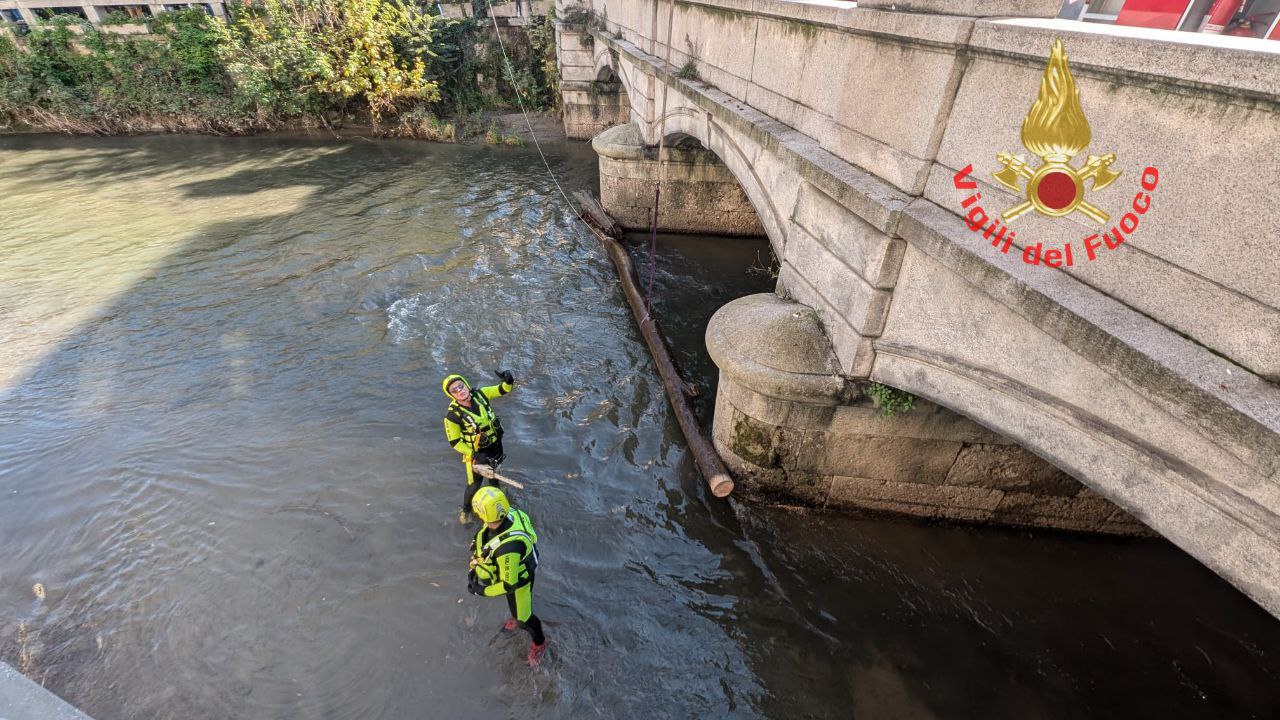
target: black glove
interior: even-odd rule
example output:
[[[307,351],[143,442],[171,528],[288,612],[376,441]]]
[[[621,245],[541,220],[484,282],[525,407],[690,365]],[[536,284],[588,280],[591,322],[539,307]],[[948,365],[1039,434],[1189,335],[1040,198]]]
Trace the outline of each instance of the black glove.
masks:
[[[468,590],[472,595],[482,596],[484,592],[484,585],[480,583],[473,569],[469,572],[468,581]]]
[[[514,377],[511,371],[507,370],[500,370],[502,371],[494,370],[495,375],[508,384],[514,385]]]

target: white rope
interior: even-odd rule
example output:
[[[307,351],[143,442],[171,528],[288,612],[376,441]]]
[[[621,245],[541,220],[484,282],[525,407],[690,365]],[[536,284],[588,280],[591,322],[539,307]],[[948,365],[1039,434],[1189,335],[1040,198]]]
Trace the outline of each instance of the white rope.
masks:
[[[514,87],[515,74],[513,66],[507,53],[501,37],[501,33],[491,5],[489,12],[495,31],[495,35],[504,58],[508,73],[508,81],[512,83],[517,101],[525,120],[531,136],[546,169],[557,189],[575,215],[585,223],[586,221],[582,214],[567,195],[549,164],[534,131],[529,115],[521,99],[519,89]]]
[[[662,102],[659,121],[659,144],[658,148],[659,172],[658,187],[662,186],[666,173],[666,163],[663,157],[663,152],[665,145],[665,127],[667,116],[667,102],[670,84],[664,80]],[[664,62],[668,72],[670,71],[671,39],[675,0],[671,0],[667,20],[668,24]]]

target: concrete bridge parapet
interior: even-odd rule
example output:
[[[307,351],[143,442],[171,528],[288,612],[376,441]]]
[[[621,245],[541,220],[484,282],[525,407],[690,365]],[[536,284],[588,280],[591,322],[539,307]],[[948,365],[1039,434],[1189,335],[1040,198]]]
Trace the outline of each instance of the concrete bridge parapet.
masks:
[[[1280,205],[1270,201],[1276,169],[1265,161],[1280,144],[1280,55],[1276,42],[1164,32],[1045,19],[972,17],[962,13],[1001,12],[1000,3],[888,3],[914,12],[789,0],[590,1],[596,26],[576,26],[592,38],[589,49],[567,51],[565,68],[611,69],[648,144],[679,120],[707,125],[707,111],[671,97],[671,88],[704,88],[737,113],[784,126],[798,141],[870,176],[907,200],[921,196],[957,215],[966,196],[952,185],[952,175],[970,164],[988,217],[1023,200],[993,180],[997,153],[1021,153],[1020,126],[1036,94],[1052,40],[1063,39],[1092,132],[1091,154],[1115,153],[1122,179],[1089,195],[1090,202],[1115,216],[1101,227],[1078,213],[1058,219],[1029,214],[1018,218],[1013,252],[1039,241],[1045,249],[1074,244],[1072,276],[1264,378],[1280,381],[1280,263],[1271,247],[1272,230],[1280,226]],[[1090,261],[1083,240],[1117,227],[1137,194],[1146,167],[1159,170],[1159,186],[1137,229],[1117,249],[1099,249]],[[617,59],[629,48],[672,70],[668,84],[646,64]],[[779,246],[790,234],[761,218]],[[837,342],[837,353],[847,365],[849,342]],[[787,209],[796,189],[772,204]],[[660,117],[664,87],[672,106]]]

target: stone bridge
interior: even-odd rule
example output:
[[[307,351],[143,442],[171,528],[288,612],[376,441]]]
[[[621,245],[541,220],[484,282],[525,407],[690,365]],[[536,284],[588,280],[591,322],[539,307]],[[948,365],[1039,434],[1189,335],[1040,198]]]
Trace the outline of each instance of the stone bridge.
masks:
[[[658,167],[668,171],[660,217],[676,217],[707,198],[729,218],[741,202],[752,208],[778,259],[777,294],[745,297],[720,309],[707,331],[708,346],[722,373],[715,420],[715,444],[749,493],[826,506],[967,520],[1120,532],[1151,527],[1280,616],[1280,385],[1280,206],[1272,194],[1280,177],[1280,44],[992,14],[1053,15],[1058,0],[930,0],[841,2],[834,0],[594,0],[574,6],[560,0],[558,38],[566,128],[575,137],[598,136],[604,202],[643,227]],[[1062,39],[1092,134],[1087,154],[1115,153],[1119,178],[1105,188],[1086,190],[1087,200],[1111,217],[1102,225],[1079,212],[1056,218],[1030,212],[997,228],[993,218],[1025,198],[995,181],[998,152],[1042,160],[1022,147],[1019,130],[1039,90],[1054,39]],[[872,402],[890,400],[885,385],[920,397],[916,409],[884,420]]]

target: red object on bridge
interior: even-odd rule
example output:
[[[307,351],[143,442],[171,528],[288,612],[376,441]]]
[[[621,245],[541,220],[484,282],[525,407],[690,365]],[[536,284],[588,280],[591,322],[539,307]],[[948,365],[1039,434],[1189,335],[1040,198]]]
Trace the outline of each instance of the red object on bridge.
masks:
[[[1202,32],[1209,34],[1222,34],[1225,29],[1235,15],[1244,4],[1243,0],[1216,0],[1209,12],[1206,23]]]
[[[1121,9],[1114,24],[1164,29],[1177,29],[1185,13],[1191,4],[1191,0],[1128,0]]]

